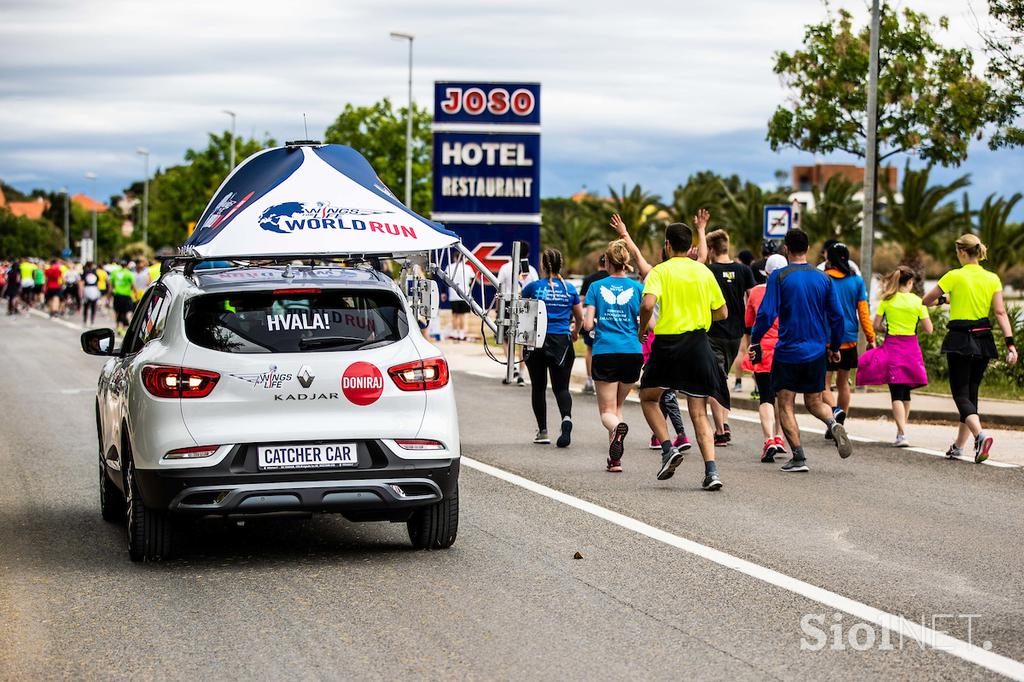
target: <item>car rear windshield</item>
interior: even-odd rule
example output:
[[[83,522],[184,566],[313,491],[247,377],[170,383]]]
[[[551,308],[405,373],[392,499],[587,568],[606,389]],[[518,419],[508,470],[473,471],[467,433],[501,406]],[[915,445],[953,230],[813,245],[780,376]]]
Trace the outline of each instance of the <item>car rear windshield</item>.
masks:
[[[408,323],[400,300],[394,292],[371,290],[326,290],[289,290],[205,295],[191,300],[187,309],[185,322],[188,339],[204,348],[233,353],[267,353],[347,351],[384,346],[404,338],[408,332]]]

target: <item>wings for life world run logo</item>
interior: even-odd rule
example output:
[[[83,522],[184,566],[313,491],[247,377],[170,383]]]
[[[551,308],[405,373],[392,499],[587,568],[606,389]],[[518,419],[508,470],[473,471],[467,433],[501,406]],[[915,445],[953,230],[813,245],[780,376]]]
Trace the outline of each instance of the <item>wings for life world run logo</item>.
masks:
[[[264,210],[258,220],[260,227],[265,230],[281,234],[290,234],[296,232],[327,230],[353,230],[407,237],[416,239],[417,235],[413,227],[376,220],[363,220],[368,216],[375,216],[395,213],[391,210],[336,207],[327,202],[287,202],[271,206]]]

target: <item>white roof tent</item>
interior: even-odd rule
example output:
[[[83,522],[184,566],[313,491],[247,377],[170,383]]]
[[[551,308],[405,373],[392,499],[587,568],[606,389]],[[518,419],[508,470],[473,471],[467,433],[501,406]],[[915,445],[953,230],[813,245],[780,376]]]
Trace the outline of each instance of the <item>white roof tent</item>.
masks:
[[[458,235],[408,209],[382,183],[364,156],[344,145],[297,142],[261,151],[242,162],[223,182],[204,211],[192,235],[180,249],[180,260],[215,260],[276,259],[318,257],[398,257],[450,248],[460,242]]]

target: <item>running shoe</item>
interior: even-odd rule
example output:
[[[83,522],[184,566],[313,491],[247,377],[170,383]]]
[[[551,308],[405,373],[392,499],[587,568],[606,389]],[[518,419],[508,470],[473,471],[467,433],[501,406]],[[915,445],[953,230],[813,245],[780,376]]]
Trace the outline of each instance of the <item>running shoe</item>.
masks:
[[[559,448],[565,448],[569,446],[571,442],[571,433],[573,425],[571,418],[567,417],[562,420],[560,430],[560,434],[556,442],[556,446]]]
[[[654,450],[660,450],[661,446],[660,442],[656,436],[652,434],[649,445],[649,449]]]
[[[893,447],[900,448],[905,448],[910,446],[910,443],[907,437],[903,434],[898,434],[893,444]]]
[[[606,464],[606,471],[614,473],[618,473],[623,471],[620,459],[614,459],[608,458]]]
[[[595,394],[595,387],[593,381],[589,378],[585,383],[585,384],[582,390],[583,394],[591,395]]]
[[[742,392],[742,381],[738,379],[734,382],[733,391],[734,392]]]
[[[841,423],[836,422],[831,429],[831,433],[835,442],[836,447],[840,457],[844,459],[849,457],[853,451],[851,441],[844,427]]]
[[[680,434],[673,442],[673,446],[681,452],[685,452],[691,449],[692,445],[690,439],[684,434]]]
[[[951,459],[958,459],[963,456],[962,449],[953,444],[949,448],[946,453],[946,458]]]
[[[714,433],[714,445],[717,447],[724,447],[728,446],[729,440],[728,434],[724,433]]]
[[[993,444],[993,438],[982,432],[975,438],[975,463],[981,463],[988,459],[989,453]]]
[[[731,442],[731,429],[728,423],[723,424],[724,431],[724,435],[727,442]]]
[[[773,439],[776,445],[776,454],[778,455],[787,454],[786,445],[784,440],[782,436],[777,436]]]
[[[615,429],[609,447],[609,461],[619,461],[624,451],[624,439],[628,432],[628,425],[624,422],[620,422]]]
[[[673,476],[675,470],[684,459],[683,453],[673,447],[667,453],[662,454],[662,464],[657,475],[657,480],[668,480]]]
[[[515,376],[516,385],[520,387],[525,386],[525,382],[524,378],[521,374],[517,372],[514,376]]]
[[[536,444],[550,444],[551,441],[546,430],[542,429],[537,431],[537,433],[533,441]]]
[[[769,439],[764,442],[762,453],[760,460],[763,463],[773,463],[775,460],[775,456],[777,453],[777,448],[774,439]]]
[[[750,394],[750,398],[755,401],[759,401],[760,397],[759,391],[755,388]]]
[[[782,471],[789,473],[798,473],[809,472],[809,468],[806,463],[805,459],[791,459],[779,469]]]
[[[712,491],[716,491],[721,489],[723,485],[721,480],[716,472],[705,476],[702,483],[702,489]]]

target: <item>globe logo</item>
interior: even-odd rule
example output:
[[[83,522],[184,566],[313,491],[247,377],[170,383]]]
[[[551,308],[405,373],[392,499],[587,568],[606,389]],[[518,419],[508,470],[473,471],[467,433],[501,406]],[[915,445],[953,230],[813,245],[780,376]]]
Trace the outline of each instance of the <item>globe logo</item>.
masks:
[[[258,221],[261,228],[268,231],[284,234],[290,233],[281,227],[281,220],[285,218],[290,218],[297,214],[302,214],[304,210],[304,205],[300,202],[287,202],[269,207],[259,216]]]

